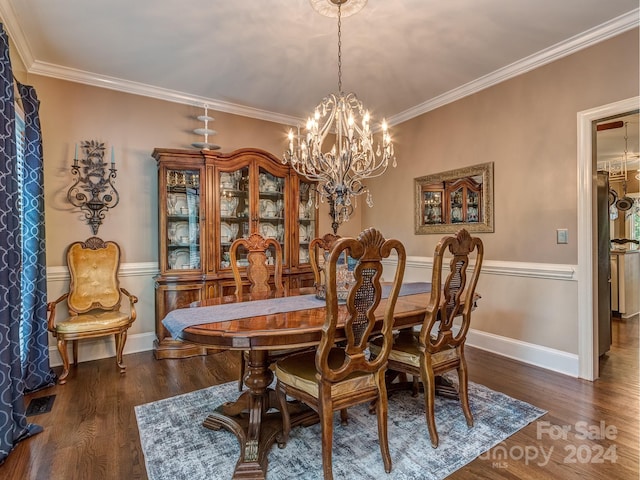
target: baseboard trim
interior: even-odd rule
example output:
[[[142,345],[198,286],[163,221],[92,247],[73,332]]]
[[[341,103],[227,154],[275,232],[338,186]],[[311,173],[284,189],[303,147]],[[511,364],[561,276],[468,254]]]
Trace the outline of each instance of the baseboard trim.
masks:
[[[574,378],[578,376],[578,356],[573,354],[488,333],[471,329],[467,336],[467,345],[518,361],[570,376]],[[79,361],[84,362],[115,357],[115,346],[112,336],[104,339],[87,340],[79,342]],[[128,337],[124,353],[129,354],[152,351],[155,334],[151,332],[131,335]],[[62,360],[56,347],[51,345],[49,349],[51,366],[62,366]]]
[[[78,362],[84,362],[115,357],[115,342],[113,336],[79,341],[78,346]],[[153,343],[156,338],[155,332],[144,333],[128,335],[124,351],[125,355],[153,350]],[[62,359],[56,346],[49,346],[50,366],[62,366]],[[71,346],[68,344],[69,354],[71,360]]]
[[[470,329],[467,335],[467,345],[518,361],[577,378],[579,373],[579,359],[578,355],[570,353],[493,334],[481,331]]]

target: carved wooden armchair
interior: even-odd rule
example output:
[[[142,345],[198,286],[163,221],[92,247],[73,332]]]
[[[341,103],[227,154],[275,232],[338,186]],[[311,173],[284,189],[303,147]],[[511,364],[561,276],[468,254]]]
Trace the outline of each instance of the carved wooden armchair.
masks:
[[[433,449],[438,446],[438,435],[435,422],[434,410],[436,386],[436,377],[455,369],[458,375],[458,394],[468,426],[473,427],[473,419],[468,400],[468,381],[464,347],[473,309],[477,298],[475,291],[481,269],[483,257],[483,245],[481,239],[472,237],[465,229],[461,229],[455,236],[444,236],[435,248],[430,301],[419,334],[409,331],[399,333],[389,354],[388,369],[421,378],[424,388],[426,419]],[[449,262],[449,269],[443,286],[442,281],[444,260],[446,255]],[[371,345],[372,353],[377,354],[381,347],[381,341],[374,340]],[[459,328],[453,329],[454,319],[460,319]]]
[[[247,262],[245,274],[246,278],[249,282],[249,292],[253,297],[268,296],[272,290],[278,293],[283,293],[284,289],[282,277],[283,259],[281,246],[275,239],[263,237],[259,234],[255,233],[246,238],[240,238],[234,241],[230,248],[230,261],[235,283],[235,294],[242,298],[244,287],[244,280],[238,262],[239,250],[245,249]],[[247,352],[244,352],[241,359],[238,386],[239,390],[242,390],[247,358]],[[268,258],[273,258],[273,265],[268,264]],[[271,252],[269,246],[274,248],[275,256]]]
[[[70,277],[69,291],[53,302],[48,303],[47,308],[49,313],[48,329],[57,339],[57,344],[63,363],[63,370],[58,379],[59,384],[64,384],[69,373],[69,360],[66,341],[71,341],[73,348],[73,364],[78,364],[78,340],[111,335],[115,336],[116,361],[122,374],[126,371],[123,362],[123,352],[127,336],[127,331],[136,318],[135,304],[138,298],[119,286],[118,271],[120,263],[120,249],[117,243],[110,241],[105,242],[97,237],[92,237],[84,242],[74,242],[67,249],[66,256]],[[61,321],[56,321],[56,305],[66,300],[69,316]],[[127,311],[121,311],[122,293],[128,298],[129,307]]]
[[[346,424],[346,408],[365,402],[377,401],[378,434],[385,471],[390,473],[391,463],[387,434],[387,397],[385,381],[387,358],[393,339],[394,310],[404,273],[406,255],[403,245],[397,240],[385,240],[381,233],[374,229],[367,229],[357,238],[341,238],[335,243],[325,267],[327,274],[326,302],[327,314],[318,351],[294,354],[276,362],[277,391],[283,419],[283,434],[277,441],[282,448],[288,440],[291,426],[286,397],[290,396],[303,402],[318,412],[322,430],[322,459],[325,480],[333,478],[332,473],[333,412],[340,409],[342,421]],[[383,271],[382,260],[390,255],[394,251],[398,254],[398,263],[390,294],[385,307],[381,332],[374,332],[375,319],[374,312],[382,297],[382,286],[380,281]],[[345,306],[338,306],[337,268],[339,259],[346,252],[357,261],[354,271],[355,284],[349,292]],[[383,340],[377,357],[373,360],[366,352],[370,337],[380,333]],[[335,345],[336,329],[344,324],[346,340],[344,348]]]

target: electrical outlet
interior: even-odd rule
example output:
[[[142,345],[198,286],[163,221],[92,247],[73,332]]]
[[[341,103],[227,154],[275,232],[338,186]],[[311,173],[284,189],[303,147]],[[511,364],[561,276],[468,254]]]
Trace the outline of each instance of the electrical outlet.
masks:
[[[557,229],[557,244],[568,244],[568,230],[566,229]]]

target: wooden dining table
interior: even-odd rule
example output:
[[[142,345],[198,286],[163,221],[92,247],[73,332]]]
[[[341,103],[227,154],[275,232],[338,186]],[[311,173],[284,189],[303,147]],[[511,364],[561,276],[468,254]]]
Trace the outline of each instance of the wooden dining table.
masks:
[[[205,427],[215,430],[223,428],[235,434],[240,444],[240,454],[232,479],[265,479],[268,453],[283,429],[276,392],[272,386],[274,375],[270,368],[270,352],[314,346],[320,343],[326,312],[324,301],[318,301],[305,309],[255,315],[255,301],[270,300],[277,303],[279,298],[298,296],[312,296],[316,291],[312,288],[302,288],[282,294],[254,297],[246,295],[241,298],[234,296],[213,298],[192,304],[191,308],[175,310],[183,319],[192,314],[211,316],[211,322],[188,326],[172,333],[178,339],[210,348],[248,351],[248,366],[243,380],[246,388],[235,401],[220,405],[202,422]],[[394,312],[394,329],[407,329],[422,323],[430,296],[428,292],[399,295]],[[318,421],[317,414],[304,405],[291,402],[290,407],[292,426],[313,424]],[[227,310],[232,307],[236,312],[233,319],[216,320],[216,305]],[[380,329],[386,302],[383,298],[376,311]],[[336,336],[337,343],[344,339],[344,332],[339,328],[345,321],[339,321]],[[341,305],[339,316],[346,318],[346,309]]]

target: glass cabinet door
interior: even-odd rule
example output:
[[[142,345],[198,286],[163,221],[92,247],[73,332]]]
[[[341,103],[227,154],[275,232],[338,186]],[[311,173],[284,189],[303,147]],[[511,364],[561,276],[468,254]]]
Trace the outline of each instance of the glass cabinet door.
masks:
[[[480,215],[479,214],[480,203],[479,196],[479,192],[468,190],[467,193],[466,219],[466,223],[475,223],[479,222]]]
[[[238,238],[245,238],[249,236],[250,230],[250,196],[249,167],[245,166],[235,171],[220,171],[218,175],[220,198],[218,203],[220,220],[220,249],[221,255],[220,268],[230,268],[229,247]],[[239,262],[246,262],[246,255],[240,251]]]
[[[258,189],[259,193],[257,206],[258,226],[258,233],[267,238],[274,238],[280,243],[283,254],[285,253],[285,178],[277,176],[259,166],[258,181]],[[275,250],[270,253],[275,256]],[[269,262],[273,260],[268,259]]]
[[[423,225],[441,224],[444,223],[442,206],[443,202],[443,191],[431,191],[425,190],[422,195],[423,205]]]
[[[313,239],[317,237],[316,226],[316,210],[314,200],[314,191],[313,184],[305,181],[301,179],[299,185],[298,212],[298,233],[299,247],[298,260],[299,264],[309,263],[309,244]]]
[[[451,216],[450,223],[460,223],[464,221],[463,202],[464,195],[464,191],[463,186],[454,190],[450,194],[450,212]]]
[[[167,235],[166,241],[167,269],[172,270],[201,269],[200,230],[200,170],[167,169],[166,178],[166,211]]]

